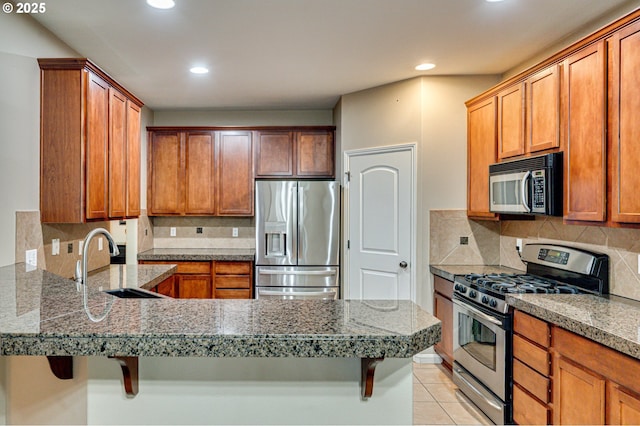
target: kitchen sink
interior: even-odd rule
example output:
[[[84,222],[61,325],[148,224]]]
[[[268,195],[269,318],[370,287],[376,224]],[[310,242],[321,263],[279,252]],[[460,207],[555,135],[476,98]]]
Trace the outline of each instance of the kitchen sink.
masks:
[[[138,289],[130,288],[120,288],[118,289],[106,290],[105,292],[114,296],[121,298],[135,298],[156,299],[163,298],[156,294],[146,291]]]

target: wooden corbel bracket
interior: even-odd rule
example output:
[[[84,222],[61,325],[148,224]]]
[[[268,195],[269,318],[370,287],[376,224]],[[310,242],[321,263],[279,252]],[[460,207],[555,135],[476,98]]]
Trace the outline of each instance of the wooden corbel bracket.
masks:
[[[68,380],[73,378],[73,356],[47,356],[50,368],[53,374],[58,378],[62,380]]]
[[[384,360],[384,358],[361,358],[361,379],[360,383],[362,399],[366,400],[372,396],[374,380],[375,369],[378,363]]]
[[[123,383],[126,394],[128,398],[134,398],[138,393],[138,357],[128,357],[110,356],[109,358],[116,360],[119,364],[121,368],[123,376]]]

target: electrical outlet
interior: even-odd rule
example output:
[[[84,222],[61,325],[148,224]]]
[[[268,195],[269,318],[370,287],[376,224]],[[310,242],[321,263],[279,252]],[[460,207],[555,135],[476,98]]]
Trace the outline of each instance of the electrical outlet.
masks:
[[[60,253],[60,240],[58,239],[52,239],[52,255],[59,255]]]
[[[238,237],[238,229],[237,227],[233,227],[232,230],[232,237]]]
[[[79,249],[78,254],[80,255],[84,254],[83,253],[84,240],[79,240],[79,244],[78,245]]]
[[[196,233],[198,234],[202,234],[203,232],[203,228],[201,227],[197,227],[196,229]]]
[[[468,237],[464,236],[461,236],[460,239],[460,245],[468,245],[469,241]]]
[[[518,252],[521,252],[522,250],[522,240],[521,238],[517,238],[516,241],[516,248]]]
[[[73,243],[68,243],[67,249],[67,253],[70,254],[74,253],[73,252]]]
[[[31,250],[26,250],[25,260],[26,264],[35,267],[37,267],[37,249],[33,249]]]
[[[176,228],[174,227],[170,227],[170,235],[171,237],[175,237],[176,235]]]
[[[148,234],[148,229],[145,228],[144,235],[147,236]]]
[[[103,239],[104,238],[100,237],[98,239],[98,250],[101,251],[102,251],[104,247],[103,246]]]

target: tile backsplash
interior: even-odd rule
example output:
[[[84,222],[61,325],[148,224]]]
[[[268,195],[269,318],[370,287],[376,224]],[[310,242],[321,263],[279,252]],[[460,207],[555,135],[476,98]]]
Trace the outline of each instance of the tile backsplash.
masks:
[[[150,218],[153,227],[153,248],[255,248],[255,223],[253,217],[244,218],[240,217],[154,217]],[[238,229],[238,237],[232,236],[233,227]],[[171,236],[171,228],[175,228],[175,236]],[[198,233],[199,227],[203,233]]]
[[[25,251],[31,249],[38,249],[38,267],[61,276],[70,278],[74,276],[76,262],[81,259],[79,244],[92,229],[100,227],[109,229],[109,222],[95,222],[83,224],[44,224],[40,222],[40,213],[36,211],[17,211],[16,216],[16,263],[25,262]],[[103,251],[98,251],[98,245],[94,238],[89,248],[89,271],[109,264],[110,260],[108,244],[105,239]],[[59,239],[60,245],[59,255],[52,255],[52,239]]]
[[[595,226],[567,225],[562,222],[562,218],[552,217],[537,217],[533,220],[492,222],[488,221],[476,221],[467,219],[465,210],[431,210],[430,215],[430,263],[467,265],[476,264],[497,264],[521,270],[525,270],[525,265],[521,262],[516,249],[516,239],[521,238],[524,243],[547,242],[586,249],[607,254],[610,258],[610,293],[640,301],[640,274],[638,274],[638,256],[640,252],[640,229],[599,227]],[[469,236],[469,246],[460,244],[460,236]]]

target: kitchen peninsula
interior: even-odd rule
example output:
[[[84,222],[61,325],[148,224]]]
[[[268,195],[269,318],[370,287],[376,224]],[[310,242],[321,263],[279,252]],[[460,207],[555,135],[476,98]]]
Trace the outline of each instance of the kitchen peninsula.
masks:
[[[97,286],[125,286],[151,288],[174,272],[174,265],[112,266],[89,277],[87,306],[93,317],[105,317],[99,321],[91,321],[84,308],[82,292],[77,292],[75,282],[41,270],[27,271],[25,263],[0,268],[0,355],[10,357],[12,366],[23,367],[9,370],[6,404],[8,423],[72,423],[105,424],[140,423],[277,424],[290,423],[407,424],[412,422],[412,384],[411,357],[440,340],[440,322],[409,301],[323,301],[118,299],[99,291]],[[41,366],[47,362],[44,356],[73,357],[73,380],[60,380]],[[126,395],[119,363],[108,357],[136,360],[139,394]],[[371,390],[369,379],[375,379],[371,398],[362,398],[361,387]],[[40,370],[28,367],[40,363]]]

